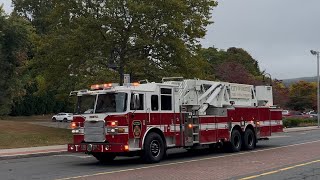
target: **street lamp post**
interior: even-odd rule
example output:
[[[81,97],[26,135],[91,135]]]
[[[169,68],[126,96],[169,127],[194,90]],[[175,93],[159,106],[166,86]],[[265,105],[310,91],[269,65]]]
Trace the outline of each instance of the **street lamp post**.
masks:
[[[272,79],[271,74],[264,72],[263,75],[263,82],[265,82],[265,76],[268,75],[269,77],[269,86],[272,86]]]
[[[318,51],[312,50],[310,51],[312,55],[316,55],[317,57],[317,117],[318,129],[320,125],[320,113],[319,110],[320,112],[319,108],[320,109],[319,105],[320,107],[320,97],[319,99],[320,91],[320,87],[319,83],[320,79],[319,74],[319,56],[320,52]]]

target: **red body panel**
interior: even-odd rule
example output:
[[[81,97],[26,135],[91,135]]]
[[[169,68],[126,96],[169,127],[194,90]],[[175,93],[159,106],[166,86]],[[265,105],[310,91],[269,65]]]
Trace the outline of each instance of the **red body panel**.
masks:
[[[224,139],[229,140],[230,136],[230,133],[228,127],[228,122],[234,122],[235,115],[235,111],[231,110],[233,111],[228,111],[228,117],[218,117],[216,118],[217,128],[217,138],[215,139],[219,140]]]
[[[271,136],[271,124],[270,119],[271,121],[270,116],[270,109],[266,108],[260,108],[258,109],[260,124],[260,137],[264,137]]]
[[[124,146],[129,144],[130,141],[138,141],[138,146],[133,149],[138,150],[142,148],[145,134],[152,128],[161,130],[165,138],[172,141],[174,147],[178,147],[185,146],[183,140],[185,139],[183,130],[185,125],[183,117],[180,113],[164,112],[149,113],[130,113],[123,115],[112,115],[105,117],[106,124],[109,121],[118,121],[118,126],[126,127],[126,132],[112,135],[108,134],[106,136],[106,141],[109,143],[97,143],[94,151],[105,152],[125,152]],[[232,109],[228,109],[226,116],[209,116],[204,115],[199,117],[200,127],[199,144],[206,144],[218,142],[220,140],[229,141],[231,131],[235,126],[239,126],[244,131],[247,125],[252,125],[256,130],[260,129],[260,138],[271,136],[272,132],[282,132],[283,129],[282,124],[282,115],[280,110],[276,110],[265,107],[236,107]],[[86,152],[86,147],[80,148],[84,138],[84,134],[74,134],[73,143],[68,145],[68,151],[73,152]],[[85,119],[75,115],[74,122],[83,122]],[[106,150],[105,148],[106,144],[111,147]]]
[[[216,117],[201,117],[200,120],[201,127],[200,136],[200,143],[205,143],[216,142],[217,140],[217,131],[216,122],[215,124]]]

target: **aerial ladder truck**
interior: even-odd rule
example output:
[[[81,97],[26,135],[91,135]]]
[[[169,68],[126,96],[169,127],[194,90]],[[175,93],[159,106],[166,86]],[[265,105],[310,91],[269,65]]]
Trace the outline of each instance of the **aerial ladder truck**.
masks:
[[[150,82],[146,80],[140,83],[127,83],[122,86],[112,83],[92,85],[90,90],[73,91],[69,94],[78,97],[77,112],[72,123],[73,143],[68,144],[68,152],[83,152],[91,154],[100,161],[111,161],[117,156],[141,156],[146,162],[151,163],[159,162],[164,156],[168,148],[178,148],[193,149],[205,147],[214,147],[222,144],[228,151],[235,152],[254,149],[259,140],[268,139],[272,134],[283,130],[281,110],[273,105],[272,86],[260,86],[194,79],[185,79],[177,77],[169,78],[163,78],[161,83]]]

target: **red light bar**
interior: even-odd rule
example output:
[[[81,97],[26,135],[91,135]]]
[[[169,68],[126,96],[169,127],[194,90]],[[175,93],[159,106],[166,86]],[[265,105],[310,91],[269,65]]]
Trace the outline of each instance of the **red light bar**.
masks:
[[[100,89],[100,85],[98,84],[94,84],[96,85],[91,85],[91,90],[96,90]]]
[[[91,90],[96,90],[109,89],[113,87],[114,87],[119,85],[116,83],[107,83],[103,84],[99,84],[91,85]]]

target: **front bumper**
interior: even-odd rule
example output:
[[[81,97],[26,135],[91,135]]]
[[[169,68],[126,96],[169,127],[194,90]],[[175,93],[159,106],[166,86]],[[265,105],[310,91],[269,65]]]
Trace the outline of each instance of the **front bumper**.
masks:
[[[68,144],[68,152],[84,152],[88,153],[95,152],[115,152],[113,153],[120,152],[128,152],[128,150],[125,150],[125,145],[123,144],[119,144],[101,143],[81,143],[77,144]]]

